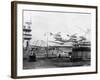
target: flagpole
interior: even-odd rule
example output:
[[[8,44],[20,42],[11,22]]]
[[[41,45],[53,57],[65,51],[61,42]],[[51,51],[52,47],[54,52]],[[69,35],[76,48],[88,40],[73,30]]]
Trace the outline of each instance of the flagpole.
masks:
[[[48,31],[47,33],[47,59],[48,57]]]

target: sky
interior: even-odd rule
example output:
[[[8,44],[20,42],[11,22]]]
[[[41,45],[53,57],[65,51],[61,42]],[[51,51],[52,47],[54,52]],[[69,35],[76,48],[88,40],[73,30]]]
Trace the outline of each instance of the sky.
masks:
[[[71,35],[77,33],[77,36],[82,36],[80,35],[86,36],[86,37],[89,41],[91,37],[91,33],[92,32],[88,32],[88,28],[91,31],[91,14],[78,13],[62,12],[52,12],[48,11],[50,12],[42,11],[24,11],[23,17],[24,23],[25,26],[25,22],[30,21],[32,22],[31,29],[32,27],[32,41],[41,40],[46,40],[46,38],[45,34],[49,33],[50,32],[54,34],[60,32],[62,33],[63,38],[67,39],[65,38],[68,38],[64,35],[67,34]],[[49,40],[51,40],[51,41],[55,39],[52,36],[48,35],[49,36]]]

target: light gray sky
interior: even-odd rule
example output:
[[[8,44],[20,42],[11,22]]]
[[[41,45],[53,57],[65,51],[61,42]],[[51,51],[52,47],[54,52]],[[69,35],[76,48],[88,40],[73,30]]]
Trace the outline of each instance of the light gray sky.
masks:
[[[57,33],[57,32],[61,32],[65,34],[73,34],[77,33],[77,35],[85,35],[84,33],[86,32],[83,32],[88,30],[86,29],[90,29],[91,31],[91,14],[73,13],[69,13],[65,12],[67,13],[53,12],[49,12],[33,11],[24,11],[24,26],[26,21],[30,21],[31,19],[32,23],[32,38],[33,42],[35,40],[45,40],[45,38],[44,34],[48,32]],[[90,40],[91,35],[89,34],[85,36],[88,38],[86,39]],[[51,40],[53,39],[52,37]]]

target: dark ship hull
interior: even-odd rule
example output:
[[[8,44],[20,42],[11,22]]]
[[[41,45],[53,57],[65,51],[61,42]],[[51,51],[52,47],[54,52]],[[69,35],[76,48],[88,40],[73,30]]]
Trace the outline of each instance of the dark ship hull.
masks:
[[[90,60],[91,56],[91,53],[90,55],[91,51],[90,42],[82,42],[78,44],[73,46],[72,51],[71,57],[71,61],[85,61]]]

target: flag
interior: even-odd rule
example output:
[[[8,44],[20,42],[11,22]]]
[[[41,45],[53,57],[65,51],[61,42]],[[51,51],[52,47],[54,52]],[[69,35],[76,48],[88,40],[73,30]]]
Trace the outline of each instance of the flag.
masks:
[[[46,33],[44,33],[44,36],[46,36]]]

